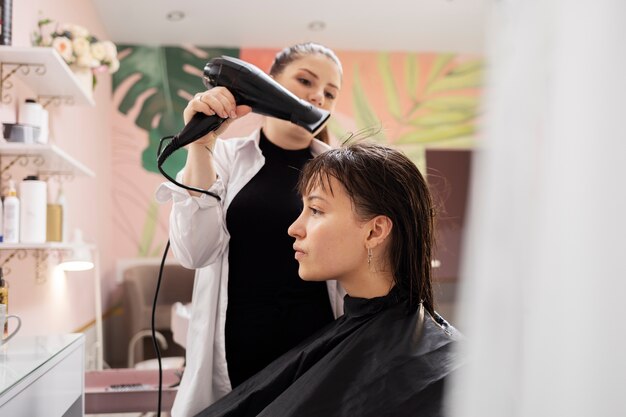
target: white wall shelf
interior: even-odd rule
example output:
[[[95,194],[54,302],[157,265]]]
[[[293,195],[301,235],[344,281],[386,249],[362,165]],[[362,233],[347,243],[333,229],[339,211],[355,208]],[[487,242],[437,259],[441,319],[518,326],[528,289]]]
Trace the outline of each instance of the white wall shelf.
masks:
[[[62,259],[64,255],[72,250],[79,248],[86,248],[92,252],[95,246],[87,244],[78,244],[67,242],[24,243],[11,243],[1,242],[0,245],[0,266],[4,271],[4,275],[7,276],[11,273],[10,265],[14,260],[21,261],[27,258],[27,254],[31,253],[35,260],[35,275],[36,283],[40,284],[45,283],[49,272],[48,260],[51,254],[56,254],[57,261]],[[5,256],[1,255],[6,252],[10,252]]]
[[[9,91],[13,86],[13,77],[18,78],[30,88],[44,106],[51,103],[59,104],[96,106],[89,86],[83,86],[67,64],[55,49],[48,47],[24,47],[0,46],[0,102],[9,103],[13,100]],[[55,145],[11,143],[0,140],[0,179],[5,180],[10,178],[10,169],[18,166],[34,168],[40,177],[63,176],[67,177],[82,176],[95,177],[95,173],[80,162]],[[43,244],[9,243],[0,243],[0,251],[4,255],[0,266],[4,267],[14,259],[19,261],[25,259],[29,252],[35,256],[36,279],[39,284],[45,282],[48,272],[48,259],[51,253],[60,257],[63,253],[78,247],[69,243],[55,242],[48,242]],[[8,267],[5,275],[11,271]]]
[[[36,168],[41,175],[50,175],[83,176],[94,177],[95,173],[83,164],[69,155],[57,146],[48,144],[47,145],[37,144],[29,145],[18,143],[0,143],[0,157],[4,158],[8,157],[12,160],[6,164],[2,163],[2,168],[0,172],[3,173],[8,170],[14,165],[21,160],[23,164],[27,164],[30,158]]]
[[[11,98],[6,91],[12,87],[11,77],[16,76],[29,85],[44,105],[58,100],[64,104],[86,105],[95,106],[95,102],[90,93],[84,90],[76,77],[60,55],[52,47],[24,47],[0,46],[0,99],[5,103],[11,102]]]

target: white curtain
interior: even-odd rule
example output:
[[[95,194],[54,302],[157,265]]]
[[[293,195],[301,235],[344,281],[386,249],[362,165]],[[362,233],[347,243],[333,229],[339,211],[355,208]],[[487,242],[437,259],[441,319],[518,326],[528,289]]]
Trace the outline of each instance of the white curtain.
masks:
[[[449,397],[450,417],[487,417],[530,416],[571,417],[626,416],[626,0],[493,0],[488,39],[488,70],[483,143],[474,165],[469,224],[463,261],[462,286],[458,325],[464,332],[469,363],[453,382]]]

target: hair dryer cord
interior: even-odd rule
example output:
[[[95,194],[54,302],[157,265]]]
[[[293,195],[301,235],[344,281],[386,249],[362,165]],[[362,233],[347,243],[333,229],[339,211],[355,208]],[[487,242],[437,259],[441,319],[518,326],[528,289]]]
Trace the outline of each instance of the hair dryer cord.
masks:
[[[213,197],[220,201],[221,199],[218,195],[209,191],[185,185],[177,181],[165,172],[162,166],[165,161],[175,150],[180,149],[176,145],[172,145],[172,143],[176,138],[173,136],[168,136],[161,139],[159,145],[157,153],[158,155],[158,162],[157,166],[162,175],[171,182],[178,186],[187,190],[193,191],[208,195]],[[170,140],[171,138],[171,142],[167,145],[163,151],[162,150],[163,144],[166,140]]]
[[[216,129],[220,126],[223,119],[218,123],[212,123],[208,131],[190,140],[185,138],[186,143],[179,141],[183,132],[177,136],[168,136],[161,139],[159,145],[157,152],[158,169],[165,178],[182,188],[212,196],[218,200],[222,200],[218,195],[207,190],[204,190],[182,184],[178,182],[164,171],[162,166],[166,159],[175,151],[212,130]],[[168,238],[161,262],[159,272],[152,308],[151,324],[152,338],[155,351],[157,357],[159,377],[158,392],[157,416],[161,417],[162,389],[162,363],[160,350],[157,341],[156,337],[155,318],[157,301],[165,262],[170,245],[170,242]],[[170,142],[162,152],[164,142],[170,139]]]

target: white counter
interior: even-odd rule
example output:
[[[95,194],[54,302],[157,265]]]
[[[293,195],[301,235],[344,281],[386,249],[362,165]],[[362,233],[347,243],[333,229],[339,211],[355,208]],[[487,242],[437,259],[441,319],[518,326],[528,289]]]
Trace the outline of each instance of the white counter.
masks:
[[[48,417],[61,416],[83,416],[84,404],[84,336],[80,334],[41,336],[26,336],[22,337],[18,334],[7,343],[0,347],[0,416],[24,416],[35,417],[44,416]]]

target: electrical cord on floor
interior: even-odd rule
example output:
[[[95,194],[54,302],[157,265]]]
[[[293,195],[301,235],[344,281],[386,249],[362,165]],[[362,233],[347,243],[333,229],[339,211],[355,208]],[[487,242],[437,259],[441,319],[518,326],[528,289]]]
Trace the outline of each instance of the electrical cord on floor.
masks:
[[[155,292],[152,309],[151,322],[152,340],[157,358],[159,375],[157,413],[157,417],[161,417],[162,399],[162,376],[163,378],[161,352],[156,337],[156,328],[155,326],[157,301],[161,283],[165,261],[170,247],[170,241],[168,240],[161,261]],[[218,195],[211,192],[193,187],[187,186],[178,182],[163,170],[162,165],[165,161],[176,149],[171,149],[171,142],[162,153],[162,148],[164,141],[174,139],[172,135],[161,139],[157,152],[158,164],[158,168],[162,175],[170,181],[180,187],[185,189],[202,193],[213,197],[220,201],[221,199]]]

